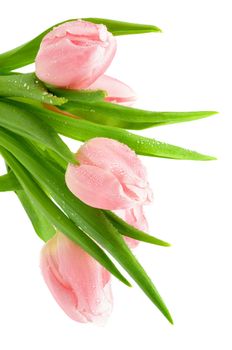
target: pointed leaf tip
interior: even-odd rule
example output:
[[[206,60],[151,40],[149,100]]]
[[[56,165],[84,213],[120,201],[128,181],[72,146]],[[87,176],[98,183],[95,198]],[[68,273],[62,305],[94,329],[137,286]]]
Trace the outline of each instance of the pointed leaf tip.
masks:
[[[151,29],[153,29],[152,32],[156,32],[163,33],[163,30],[156,26],[151,26]]]
[[[170,247],[171,245],[171,244],[165,241],[164,241],[152,236],[149,236],[149,240],[147,240],[147,243],[151,243],[159,246],[166,247]]]
[[[159,307],[158,307],[165,317],[169,322],[169,323],[173,325],[174,323],[173,319],[167,307],[166,306],[165,305],[165,309],[163,306],[161,310]]]
[[[220,113],[217,111],[203,111],[205,112],[201,112],[203,113],[205,117],[215,115]]]
[[[170,318],[169,316],[168,320],[170,323],[170,324],[174,325],[174,322],[170,314]]]
[[[173,245],[167,242],[163,241],[163,246],[167,247],[171,247]]]
[[[208,156],[206,155],[204,159],[201,160],[206,161],[217,160],[217,158],[213,156]]]

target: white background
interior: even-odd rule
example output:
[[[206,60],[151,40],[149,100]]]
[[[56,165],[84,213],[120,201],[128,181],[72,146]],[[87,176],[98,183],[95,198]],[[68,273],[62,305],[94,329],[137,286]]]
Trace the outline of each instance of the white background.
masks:
[[[155,195],[154,203],[147,211],[151,233],[173,243],[171,248],[163,248],[141,244],[135,253],[147,270],[163,296],[174,317],[175,325],[171,326],[136,286],[131,290],[113,279],[114,309],[111,319],[104,328],[76,323],[70,320],[56,304],[43,281],[39,268],[39,254],[43,243],[38,239],[17,199],[13,193],[0,193],[0,233],[1,237],[0,254],[0,317],[1,327],[0,348],[5,350],[12,349],[36,350],[47,349],[108,349],[115,350],[120,348],[169,350],[218,349],[228,350],[232,348],[231,330],[232,294],[231,274],[232,250],[231,198],[232,192],[231,152],[232,148],[231,133],[231,56],[229,51],[231,44],[231,14],[229,0],[187,0],[99,1],[36,1],[23,0],[5,2],[1,5],[0,24],[0,48],[2,52],[24,43],[48,27],[62,20],[78,17],[102,17],[157,25],[163,29],[163,33],[123,37],[118,37],[118,51],[108,73],[126,82],[136,90],[140,98],[136,106],[158,110],[218,110],[221,114],[204,120],[150,129],[141,133],[161,140],[217,156],[220,160],[209,162],[177,161],[154,158],[143,158],[149,172],[149,179]],[[3,163],[0,159],[0,173],[4,172]],[[73,142],[71,147],[76,150],[79,143]]]

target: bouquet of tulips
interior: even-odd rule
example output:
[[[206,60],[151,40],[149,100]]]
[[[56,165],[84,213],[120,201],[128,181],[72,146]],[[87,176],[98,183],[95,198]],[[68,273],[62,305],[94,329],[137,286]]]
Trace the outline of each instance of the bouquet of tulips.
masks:
[[[140,241],[165,247],[169,244],[149,234],[143,206],[152,202],[152,191],[148,183],[146,169],[137,155],[189,160],[212,160],[212,157],[135,134],[126,130],[139,130],[174,123],[190,121],[209,116],[215,113],[211,111],[185,112],[158,112],[132,108],[132,104],[136,97],[132,89],[122,82],[104,74],[113,59],[116,49],[116,36],[155,32],[161,32],[156,26],[130,23],[98,18],[88,18],[66,21],[50,28],[26,44],[0,55],[0,153],[6,164],[6,174],[0,177],[0,191],[14,191],[22,204],[37,234],[45,243],[41,256],[41,270],[46,283],[57,302],[69,317],[77,321],[103,324],[110,314],[112,307],[111,274],[127,286],[132,286],[125,276],[126,271],[169,321],[173,322],[169,311],[156,288],[132,252]],[[72,153],[60,135],[83,142],[76,154]],[[14,70],[35,62],[35,72],[24,74]],[[111,258],[118,262],[125,271],[120,271]]]

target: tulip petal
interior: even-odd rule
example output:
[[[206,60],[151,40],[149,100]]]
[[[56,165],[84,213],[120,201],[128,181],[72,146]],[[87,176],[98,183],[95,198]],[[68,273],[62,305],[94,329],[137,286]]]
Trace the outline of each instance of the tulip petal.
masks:
[[[109,171],[103,169],[99,167],[91,165],[86,165],[74,166],[70,163],[66,172],[65,180],[66,178],[66,183],[70,191],[81,200],[88,205],[97,208],[112,210],[130,207],[133,206],[133,202],[130,198],[126,196],[120,183],[116,177]]]
[[[136,95],[134,91],[127,85],[120,81],[114,78],[110,77],[106,75],[102,75],[92,84],[88,87],[88,89],[93,90],[105,90],[107,93],[107,97],[104,99],[109,102],[116,103],[127,106],[131,106],[136,99]]]

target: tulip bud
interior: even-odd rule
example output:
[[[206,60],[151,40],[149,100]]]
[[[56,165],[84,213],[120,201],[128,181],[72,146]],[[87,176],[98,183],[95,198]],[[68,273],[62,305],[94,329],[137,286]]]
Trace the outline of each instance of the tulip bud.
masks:
[[[82,323],[93,322],[101,325],[105,323],[112,310],[112,298],[110,280],[110,273],[106,270],[80,247],[61,233],[57,233],[54,237],[47,242],[42,251],[41,256],[41,268],[43,276],[47,285],[57,302],[67,315],[74,320]]]
[[[67,22],[56,27],[44,37],[41,43],[40,48],[35,61],[36,67],[36,74],[40,80],[55,86],[64,88],[81,89],[85,88],[92,84],[97,78],[103,74],[110,64],[116,52],[116,41],[113,35],[107,31],[106,26],[92,23],[80,20]]]
[[[106,138],[95,138],[86,142],[77,152],[76,157],[80,165],[69,164],[66,173],[66,183],[71,192],[85,203],[93,207],[104,209],[113,210],[132,208],[137,205],[141,205],[150,203],[152,199],[152,192],[149,186],[147,179],[146,171],[140,160],[135,153],[126,145],[114,140]]]

